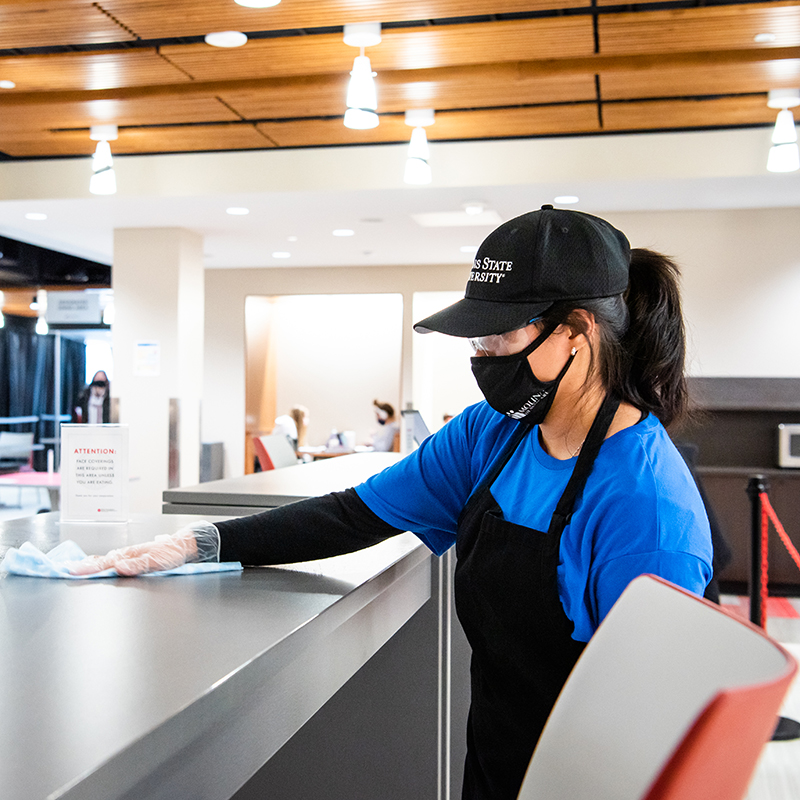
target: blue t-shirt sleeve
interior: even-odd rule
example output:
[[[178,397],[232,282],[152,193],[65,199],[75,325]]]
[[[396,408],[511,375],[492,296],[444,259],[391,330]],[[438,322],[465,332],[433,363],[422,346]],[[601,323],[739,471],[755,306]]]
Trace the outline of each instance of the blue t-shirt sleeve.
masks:
[[[419,448],[397,464],[383,471],[355,488],[362,501],[380,518],[396,528],[411,531],[420,537],[433,552],[440,555],[454,544],[459,516],[486,467],[501,450],[515,424],[510,425],[484,403],[478,403],[448,422],[437,433],[425,440]]]
[[[622,556],[602,564],[592,571],[589,582],[590,602],[594,619],[601,622],[624,590],[633,579],[643,574],[654,574],[696,594],[702,596],[711,577],[710,564],[698,556],[684,552],[656,551]]]
[[[576,626],[572,637],[586,642],[632,579],[642,574],[654,574],[700,596],[711,578],[712,549],[707,516],[693,479],[661,427],[637,435],[634,429],[617,439],[611,438],[595,465],[594,479],[587,483],[583,504],[576,510],[572,525],[578,525],[581,535],[561,539],[564,562],[560,567],[560,589],[565,610]]]

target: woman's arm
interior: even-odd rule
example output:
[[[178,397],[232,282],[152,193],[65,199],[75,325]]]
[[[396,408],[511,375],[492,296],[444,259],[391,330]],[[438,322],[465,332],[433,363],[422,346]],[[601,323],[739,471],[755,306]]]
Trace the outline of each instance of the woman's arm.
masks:
[[[239,561],[246,565],[291,563],[317,559],[356,551],[375,544],[403,531],[388,524],[371,511],[354,490],[350,489],[285,505],[254,515],[217,523],[221,538],[220,561]]]

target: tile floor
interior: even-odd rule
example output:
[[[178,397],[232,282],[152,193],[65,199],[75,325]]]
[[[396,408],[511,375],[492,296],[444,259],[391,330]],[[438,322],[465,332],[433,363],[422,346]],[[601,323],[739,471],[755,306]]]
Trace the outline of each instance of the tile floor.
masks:
[[[745,800],[800,800],[800,739],[791,741],[770,742],[766,745]],[[800,663],[800,598],[769,598],[767,605],[767,632],[786,647]],[[800,679],[795,679],[781,710],[781,715],[800,722]],[[724,608],[749,619],[749,598],[723,595],[720,600]]]

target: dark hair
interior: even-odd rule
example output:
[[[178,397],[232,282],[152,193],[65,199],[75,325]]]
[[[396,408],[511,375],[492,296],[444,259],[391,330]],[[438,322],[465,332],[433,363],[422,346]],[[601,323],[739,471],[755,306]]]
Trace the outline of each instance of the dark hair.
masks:
[[[591,312],[597,320],[600,340],[597,352],[592,351],[592,370],[598,374],[604,387],[640,410],[651,412],[666,426],[682,417],[688,409],[688,394],[684,370],[686,343],[679,288],[680,269],[669,257],[647,249],[632,249],[631,254],[630,275],[628,289],[621,295],[556,305],[545,316],[545,325],[551,316],[561,315],[561,321],[579,331],[585,331],[585,323],[574,311],[581,308]]]
[[[380,402],[376,399],[373,403],[374,406],[382,410],[387,413],[389,418],[394,417],[395,411],[392,405],[384,402]]]

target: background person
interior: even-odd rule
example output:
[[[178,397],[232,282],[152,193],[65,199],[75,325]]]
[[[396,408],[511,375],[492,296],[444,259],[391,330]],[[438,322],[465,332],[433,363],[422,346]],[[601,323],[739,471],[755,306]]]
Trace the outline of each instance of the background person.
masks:
[[[472,689],[463,790],[464,800],[514,800],[547,715],[579,654],[626,585],[639,574],[653,573],[701,596],[712,575],[712,551],[708,521],[692,475],[663,428],[684,413],[687,397],[684,373],[685,340],[675,264],[661,254],[631,249],[625,236],[599,217],[546,207],[504,223],[480,245],[463,300],[415,325],[416,330],[470,338],[474,347],[473,372],[486,399],[459,414],[406,458],[353,489],[280,507],[257,515],[218,523],[220,558],[254,565],[296,562],[357,550],[409,529],[438,554],[456,547],[455,599],[457,612],[472,649]],[[199,556],[193,531],[185,530],[164,541],[81,562],[75,572],[113,567],[130,575]]]
[[[272,433],[275,434],[281,433],[285,435],[295,449],[306,446],[309,411],[306,407],[299,405],[295,405],[290,409],[289,414],[280,416],[276,418]]]
[[[83,389],[78,398],[78,405],[75,410],[75,422],[94,424],[110,423],[110,385],[106,372],[101,370],[95,373],[90,384]]]
[[[372,436],[372,446],[375,451],[386,452],[400,452],[400,426],[395,416],[394,407],[389,403],[381,402],[376,399],[373,403],[377,422],[380,427]]]

